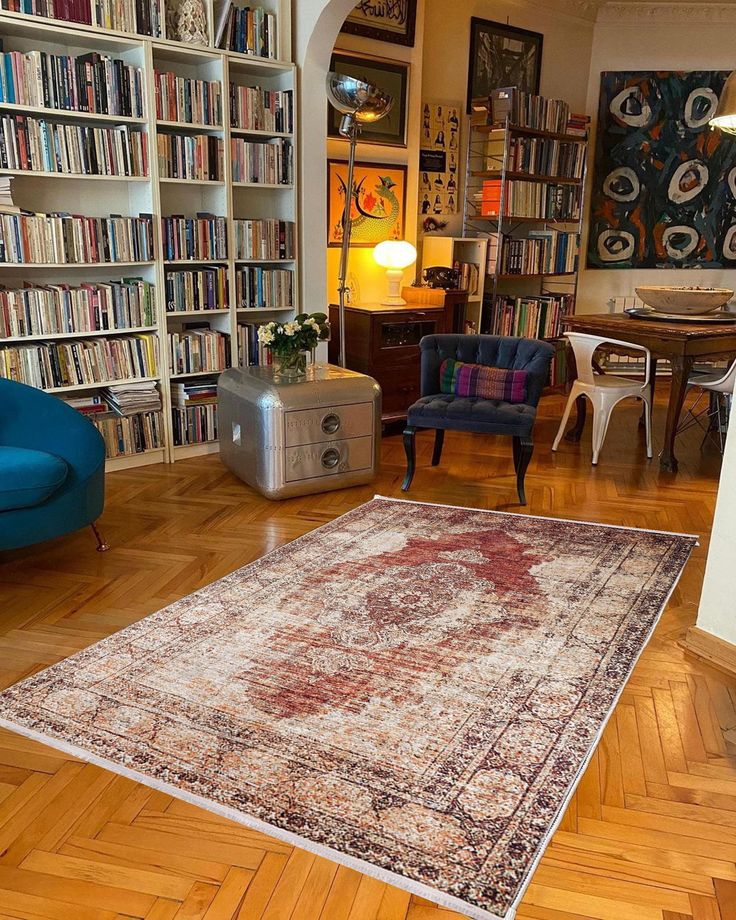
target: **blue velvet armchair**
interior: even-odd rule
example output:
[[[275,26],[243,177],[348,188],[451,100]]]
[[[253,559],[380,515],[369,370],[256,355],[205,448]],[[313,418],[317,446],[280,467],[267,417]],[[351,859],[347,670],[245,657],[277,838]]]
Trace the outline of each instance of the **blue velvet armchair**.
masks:
[[[67,534],[88,525],[92,527],[101,551],[108,548],[94,523],[103,511],[105,451],[103,439],[95,427],[79,413],[61,400],[38,389],[0,377],[0,550],[15,549]]]
[[[408,468],[401,490],[408,491],[415,472],[415,436],[417,428],[435,429],[435,440],[432,465],[439,465],[446,429],[509,436],[513,438],[513,454],[519,502],[526,505],[524,479],[533,451],[533,430],[538,402],[549,379],[550,366],[554,351],[549,344],[535,339],[482,335],[430,335],[421,339],[421,398],[408,409],[404,440]],[[463,397],[440,392],[440,368],[443,361],[449,358],[468,363],[528,372],[526,402],[513,404],[497,400]]]

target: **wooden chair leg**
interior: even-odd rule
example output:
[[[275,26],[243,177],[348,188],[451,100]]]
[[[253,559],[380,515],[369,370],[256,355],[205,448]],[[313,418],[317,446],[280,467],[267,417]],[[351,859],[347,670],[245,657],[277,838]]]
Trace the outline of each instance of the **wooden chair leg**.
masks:
[[[533,453],[533,440],[529,437],[513,437],[513,443],[514,457],[517,476],[517,489],[519,500],[521,505],[526,505],[525,484],[525,475]]]
[[[444,441],[445,431],[444,429],[435,429],[435,439],[431,465],[436,467],[440,462]]]
[[[101,533],[96,524],[92,523],[90,526],[94,534],[97,541],[97,552],[105,552],[109,550],[110,546],[104,538]]]
[[[403,433],[403,440],[407,462],[407,468],[405,477],[401,487],[404,492],[408,491],[414,475],[416,463],[415,437],[416,429],[414,426],[407,426]]]

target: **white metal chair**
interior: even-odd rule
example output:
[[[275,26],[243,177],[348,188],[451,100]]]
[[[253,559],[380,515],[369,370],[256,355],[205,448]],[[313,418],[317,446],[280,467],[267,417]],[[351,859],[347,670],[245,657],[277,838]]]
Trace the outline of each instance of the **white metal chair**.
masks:
[[[572,386],[558,432],[551,450],[556,451],[564,434],[573,405],[580,396],[586,396],[592,404],[593,412],[592,462],[595,466],[607,432],[611,411],[623,399],[631,397],[643,400],[646,432],[647,457],[651,459],[653,455],[651,438],[652,424],[651,356],[649,350],[644,347],[627,342],[580,333],[568,332],[566,335],[573,349],[578,375]],[[644,381],[628,379],[624,377],[594,373],[593,357],[596,350],[605,345],[612,345],[644,353],[645,365]]]
[[[705,373],[696,373],[688,379],[688,389],[699,388],[700,392],[694,403],[685,415],[677,430],[678,434],[687,430],[697,424],[704,432],[701,449],[709,435],[715,440],[714,432],[718,436],[717,445],[723,454],[728,416],[736,382],[736,361],[734,361],[726,371],[718,370]],[[701,401],[706,394],[710,397],[706,406],[699,408]]]

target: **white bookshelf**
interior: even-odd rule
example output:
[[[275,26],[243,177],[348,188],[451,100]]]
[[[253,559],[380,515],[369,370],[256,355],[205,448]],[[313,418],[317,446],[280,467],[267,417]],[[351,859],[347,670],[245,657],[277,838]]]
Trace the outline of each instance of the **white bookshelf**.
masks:
[[[457,261],[478,265],[478,289],[469,293],[464,319],[474,322],[477,330],[480,331],[480,325],[486,274],[487,250],[487,239],[481,238],[425,236],[422,246],[422,270],[435,266],[452,267]]]
[[[172,375],[168,366],[168,333],[183,330],[188,323],[206,321],[212,329],[229,336],[232,365],[239,361],[237,335],[238,323],[286,319],[298,312],[299,280],[297,259],[236,259],[234,219],[276,219],[295,222],[295,255],[298,249],[297,186],[232,181],[230,138],[257,141],[288,139],[292,144],[295,178],[297,174],[296,133],[231,128],[229,83],[271,90],[293,90],[295,129],[297,120],[296,71],[291,61],[290,0],[260,0],[259,4],[277,15],[277,60],[267,59],[207,46],[187,45],[165,35],[153,37],[7,11],[0,11],[0,33],[5,51],[39,51],[76,56],[98,51],[142,69],[144,86],[144,117],[105,115],[0,102],[0,114],[20,114],[74,124],[102,127],[125,125],[147,133],[149,170],[147,177],[120,177],[0,170],[13,176],[12,190],[15,203],[24,210],[40,213],[65,212],[92,217],[153,214],[155,260],[138,262],[27,264],[0,263],[0,284],[10,289],[28,284],[79,284],[141,277],[155,286],[156,322],[154,326],[0,338],[0,347],[151,333],[156,339],[157,375],[136,380],[155,380],[162,395],[164,443],[161,448],[107,460],[109,471],[199,455],[217,450],[216,442],[188,445],[174,445],[171,384],[211,376],[218,372]],[[177,76],[220,82],[223,114],[221,126],[157,119],[154,71],[173,71]],[[157,133],[214,135],[224,142],[223,176],[220,181],[177,179],[160,176],[156,151]],[[199,212],[210,212],[227,220],[227,259],[165,260],[161,218],[179,214],[193,218]],[[168,272],[219,266],[226,267],[230,302],[226,309],[166,312],[165,282]],[[247,267],[259,266],[292,269],[294,305],[287,309],[241,309],[236,302],[236,275]],[[81,395],[124,380],[48,389],[59,395]],[[205,2],[212,37],[214,9],[212,0]]]

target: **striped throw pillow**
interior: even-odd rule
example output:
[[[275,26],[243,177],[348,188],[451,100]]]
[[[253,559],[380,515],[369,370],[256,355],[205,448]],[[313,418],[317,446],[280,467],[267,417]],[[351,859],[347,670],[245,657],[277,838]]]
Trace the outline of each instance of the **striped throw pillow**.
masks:
[[[447,359],[442,362],[440,369],[441,392],[458,396],[498,400],[514,404],[526,402],[527,372],[460,362],[453,359]]]

